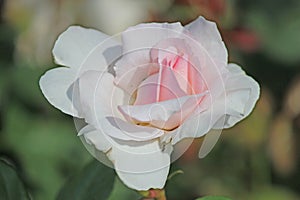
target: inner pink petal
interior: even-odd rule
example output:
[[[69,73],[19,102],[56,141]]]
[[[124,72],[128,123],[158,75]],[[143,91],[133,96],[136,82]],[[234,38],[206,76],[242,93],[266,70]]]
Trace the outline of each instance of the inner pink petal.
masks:
[[[204,92],[207,88],[201,76],[200,71],[200,66],[195,66],[195,58],[189,47],[186,43],[184,39],[171,38],[166,40],[159,42],[156,46],[151,49],[150,54],[152,61],[170,68],[172,69],[177,80],[178,84],[182,90],[186,93],[190,95],[197,94]]]
[[[156,73],[149,76],[143,81],[141,83],[136,91],[136,97],[133,105],[143,105],[148,104],[175,99],[188,95],[200,94],[208,90],[204,81],[201,76],[200,70],[200,66],[195,67],[195,65],[190,61],[193,61],[193,55],[183,39],[170,38],[159,43],[151,49],[150,53],[151,61],[158,66]]]
[[[172,99],[181,97],[187,95],[180,87],[172,69],[169,67],[162,66],[160,70],[160,78],[159,85],[158,90],[159,88],[158,95],[158,101],[164,101]]]
[[[207,89],[204,81],[198,68],[195,68],[193,64],[190,60],[190,56],[183,54],[185,55],[179,55],[175,57],[171,63],[172,65],[170,66],[174,72],[180,86],[186,93],[191,95],[195,94],[199,94],[203,92]]]
[[[139,105],[150,104],[156,102],[157,98],[157,89],[158,77],[159,77],[158,73],[155,74],[150,76],[139,85],[141,86],[138,87],[136,99],[134,103],[134,105]]]
[[[172,64],[174,65],[170,66],[173,70],[177,80],[182,90],[186,91],[187,94],[194,94],[192,93],[191,92],[191,84],[189,80],[188,81],[190,71],[189,67],[189,63],[187,59],[182,57],[183,56],[177,56],[174,60]]]
[[[193,67],[195,66],[190,65],[188,73],[188,77],[189,85],[192,86],[188,89],[192,90],[187,92],[190,94],[198,94],[203,92],[207,90],[207,87],[205,81],[204,81],[198,68]]]
[[[186,95],[186,94],[180,87],[174,74],[174,73],[171,68],[162,66],[161,65],[159,73],[149,76],[146,80],[141,83],[137,91],[137,96],[134,105],[141,105],[153,103],[161,101],[167,101],[165,100],[175,99]]]

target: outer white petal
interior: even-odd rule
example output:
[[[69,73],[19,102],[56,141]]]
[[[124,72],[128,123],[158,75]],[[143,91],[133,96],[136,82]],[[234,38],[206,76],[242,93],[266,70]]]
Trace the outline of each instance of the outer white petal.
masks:
[[[78,135],[86,148],[96,159],[110,167],[113,167],[113,165],[109,159],[107,158],[106,153],[110,151],[112,148],[114,143],[112,139],[108,136],[106,135],[100,130],[95,129],[92,125],[87,125],[81,129],[78,134]]]
[[[147,190],[151,188],[163,188],[165,184],[168,175],[170,162],[170,154],[172,151],[172,147],[170,144],[162,146],[161,147],[158,140],[152,140],[145,142],[135,142],[114,140],[102,132],[89,125],[88,125],[80,130],[79,135],[81,137],[82,141],[88,149],[92,155],[109,166],[113,165],[120,178],[127,186],[137,190]],[[107,160],[106,155],[108,156],[109,160]]]
[[[121,179],[127,186],[137,190],[147,190],[151,188],[163,188],[165,184],[168,175],[170,162],[170,154],[172,151],[172,146],[169,144],[161,147],[158,140],[152,140],[145,142],[140,142],[122,141],[114,140],[99,130],[95,129],[92,126],[88,125],[80,130],[79,134],[83,142],[93,156],[97,158],[99,161],[103,162],[109,166],[113,166]],[[109,160],[107,160],[106,155],[108,156]]]
[[[226,91],[224,96],[226,100],[224,105],[224,101],[219,101],[218,104],[223,105],[226,109],[226,113],[225,111],[214,125],[212,129],[218,129],[229,128],[250,114],[250,113],[254,107],[256,102],[259,97],[259,86],[255,80],[245,74],[245,73],[240,67],[235,64],[228,64],[229,74],[225,83],[225,87]],[[199,157],[202,158],[206,156],[211,150],[216,143],[221,134],[221,130],[211,130],[205,137],[199,152]]]
[[[185,26],[193,36],[199,43],[200,45],[204,47],[204,48],[217,65],[222,67],[226,67],[227,63],[227,50],[215,23],[207,20],[203,17],[201,16],[189,24]]]
[[[60,35],[55,44],[53,50],[54,59],[57,64],[72,67],[78,69],[93,50],[99,45],[114,46],[119,45],[114,41],[108,38],[110,37],[102,32],[91,29],[87,29],[79,26],[71,26],[64,32]],[[98,67],[98,70],[103,70],[107,67],[105,57],[102,52],[98,52],[98,65],[93,67]],[[105,51],[105,48],[102,48],[102,51]]]
[[[192,116],[185,120],[183,124],[176,129],[168,133],[163,136],[162,140],[167,142],[171,140],[171,142],[173,145],[185,138],[197,138],[203,136],[211,130],[211,129],[214,125],[220,118],[220,117],[224,115],[225,107],[224,109],[224,104],[220,104],[216,103],[212,105],[208,108],[205,111],[201,110]]]
[[[168,141],[172,137],[172,144],[176,143],[184,138],[193,138],[200,137],[206,134],[211,129],[216,129],[229,128],[241,120],[248,116],[253,109],[259,97],[259,84],[250,77],[246,75],[242,69],[238,66],[234,64],[229,64],[228,67],[229,71],[229,75],[226,79],[225,84],[225,90],[223,94],[216,99],[211,99],[213,100],[210,108],[193,116],[189,118],[178,128],[165,135],[163,139],[164,141]],[[206,104],[209,105],[208,102],[202,102]]]
[[[141,24],[129,28],[122,33],[123,50],[124,54],[132,51],[137,51],[141,49],[146,49],[148,48],[149,50],[160,41],[164,39],[170,38],[174,38],[179,37],[184,29],[182,25],[179,22],[175,23],[153,23]]]
[[[125,99],[125,95],[122,90],[115,86],[113,82],[114,78],[113,75],[107,72],[91,71],[86,71],[79,79],[79,90],[80,102],[82,109],[83,115],[86,121],[91,124],[95,127],[101,129],[100,121],[107,117],[111,116],[122,117],[121,113],[117,109],[118,105],[122,105]]]
[[[190,45],[191,51],[191,57],[190,62],[194,67],[200,75],[204,82],[210,94],[213,101],[216,101],[225,91],[225,79],[228,72],[227,65],[227,50],[223,42],[219,32],[215,23],[206,20],[202,17],[200,17],[195,20],[189,24],[184,27],[189,31],[185,34],[191,34],[191,38],[184,35],[186,42]],[[224,96],[221,101],[224,102]]]
[[[114,164],[117,173],[122,181],[129,187],[138,190],[148,190],[151,188],[163,188],[165,184],[168,175],[170,163],[170,153],[172,149],[171,145],[164,146],[162,150],[158,140],[141,143],[119,143],[119,146],[115,146],[112,150],[108,155]]]
[[[226,92],[226,111],[225,122],[224,127],[219,127],[218,123],[214,128],[229,128],[249,115],[252,111],[259,97],[260,93],[260,88],[258,83],[251,77],[246,75],[245,72],[237,65],[232,63],[228,65],[229,75],[227,80],[225,84]]]
[[[72,101],[73,97],[73,90],[72,85],[74,81],[76,75],[74,73],[70,73],[70,69],[63,67],[59,67],[61,68],[55,68],[48,71],[42,76],[39,82],[40,87],[44,95],[49,102],[55,107],[59,109],[63,112],[70,115],[77,117],[79,117],[79,112],[75,107]]]
[[[87,144],[94,146],[94,148],[98,150],[99,151],[106,152],[110,150],[112,146],[112,141],[110,137],[102,133],[104,132],[101,131],[96,129],[90,125],[88,125],[84,127],[79,131],[78,136],[83,136],[84,139]]]
[[[70,68],[58,68],[47,71],[40,79],[40,86],[44,95],[51,104],[65,113],[77,117],[82,117],[80,113],[80,106],[77,101],[78,100],[76,90],[75,82],[79,75],[85,71],[93,69],[101,70],[105,70],[108,64],[113,60],[113,56],[118,56],[120,53],[120,47],[117,42],[110,38],[106,35],[98,31],[90,29],[86,29],[78,26],[72,26],[60,35],[55,44],[53,49],[53,53],[56,63],[62,65],[72,67]]]

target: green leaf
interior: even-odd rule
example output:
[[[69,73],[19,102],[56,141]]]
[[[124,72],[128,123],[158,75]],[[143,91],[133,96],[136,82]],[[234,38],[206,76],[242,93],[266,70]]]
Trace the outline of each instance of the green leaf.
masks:
[[[2,160],[0,160],[0,199],[11,200],[17,200],[15,199],[22,200],[28,200],[29,198],[24,186],[14,169],[9,164]]]
[[[57,200],[107,200],[113,188],[115,177],[114,170],[104,165],[98,161],[94,160],[89,164],[76,176],[69,180],[58,194]]]
[[[227,197],[217,196],[206,196],[208,197],[204,197],[196,199],[197,200],[232,200],[228,198]]]

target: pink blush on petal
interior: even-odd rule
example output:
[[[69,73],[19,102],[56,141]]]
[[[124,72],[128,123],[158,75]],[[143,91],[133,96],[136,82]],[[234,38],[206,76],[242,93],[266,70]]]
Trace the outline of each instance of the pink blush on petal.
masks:
[[[137,91],[137,97],[135,103],[134,101],[134,105],[142,105],[147,104],[174,99],[187,95],[180,87],[175,76],[173,71],[168,67],[163,67],[163,65],[160,69],[159,73],[149,76],[146,80],[142,82]]]
[[[153,62],[156,62],[160,65],[171,68],[177,80],[179,86],[185,93],[189,95],[198,94],[204,92],[207,88],[199,70],[200,70],[200,66],[195,67],[195,63],[193,61],[193,54],[184,39],[171,38],[160,42],[155,46],[151,50],[150,55]]]
[[[172,38],[159,43],[151,49],[150,54],[151,60],[153,64],[158,66],[158,71],[155,73],[147,77],[139,86],[136,91],[136,96],[135,101],[132,105],[143,105],[148,104],[175,99],[188,95],[200,94],[207,90],[206,86],[200,74],[199,69],[194,67],[190,60],[192,57],[191,53],[186,44],[184,40],[180,39]]]
[[[173,65],[170,66],[174,72],[177,79],[181,87],[187,94],[191,95],[195,94],[199,94],[207,90],[206,84],[205,83],[201,76],[199,69],[194,67],[194,66],[189,59],[190,55],[181,54],[183,55],[179,55],[176,57],[174,59]]]
[[[187,59],[185,58],[180,57],[182,56],[177,56],[176,60],[172,66],[171,67],[175,74],[177,80],[181,88],[188,94],[194,94],[190,91],[192,91],[192,85],[190,84],[189,77],[189,71],[190,73],[189,65],[190,65]]]
[[[198,69],[197,70],[194,66],[190,66],[189,68],[188,75],[188,79],[191,91],[188,92],[191,94],[198,94],[203,92],[207,90],[207,86],[206,86],[205,82],[202,77],[201,74]]]

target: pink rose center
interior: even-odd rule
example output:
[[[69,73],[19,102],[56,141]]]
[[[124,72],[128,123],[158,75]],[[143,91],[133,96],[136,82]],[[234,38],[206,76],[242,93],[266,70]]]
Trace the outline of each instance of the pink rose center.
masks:
[[[157,71],[149,75],[139,86],[137,90],[136,99],[133,105],[141,105],[148,104],[179,98],[183,96],[198,94],[203,93],[207,88],[204,82],[198,69],[194,67],[193,63],[191,61],[191,55],[183,40],[175,39],[169,39],[160,43],[151,50],[150,54],[153,65],[157,65]]]

